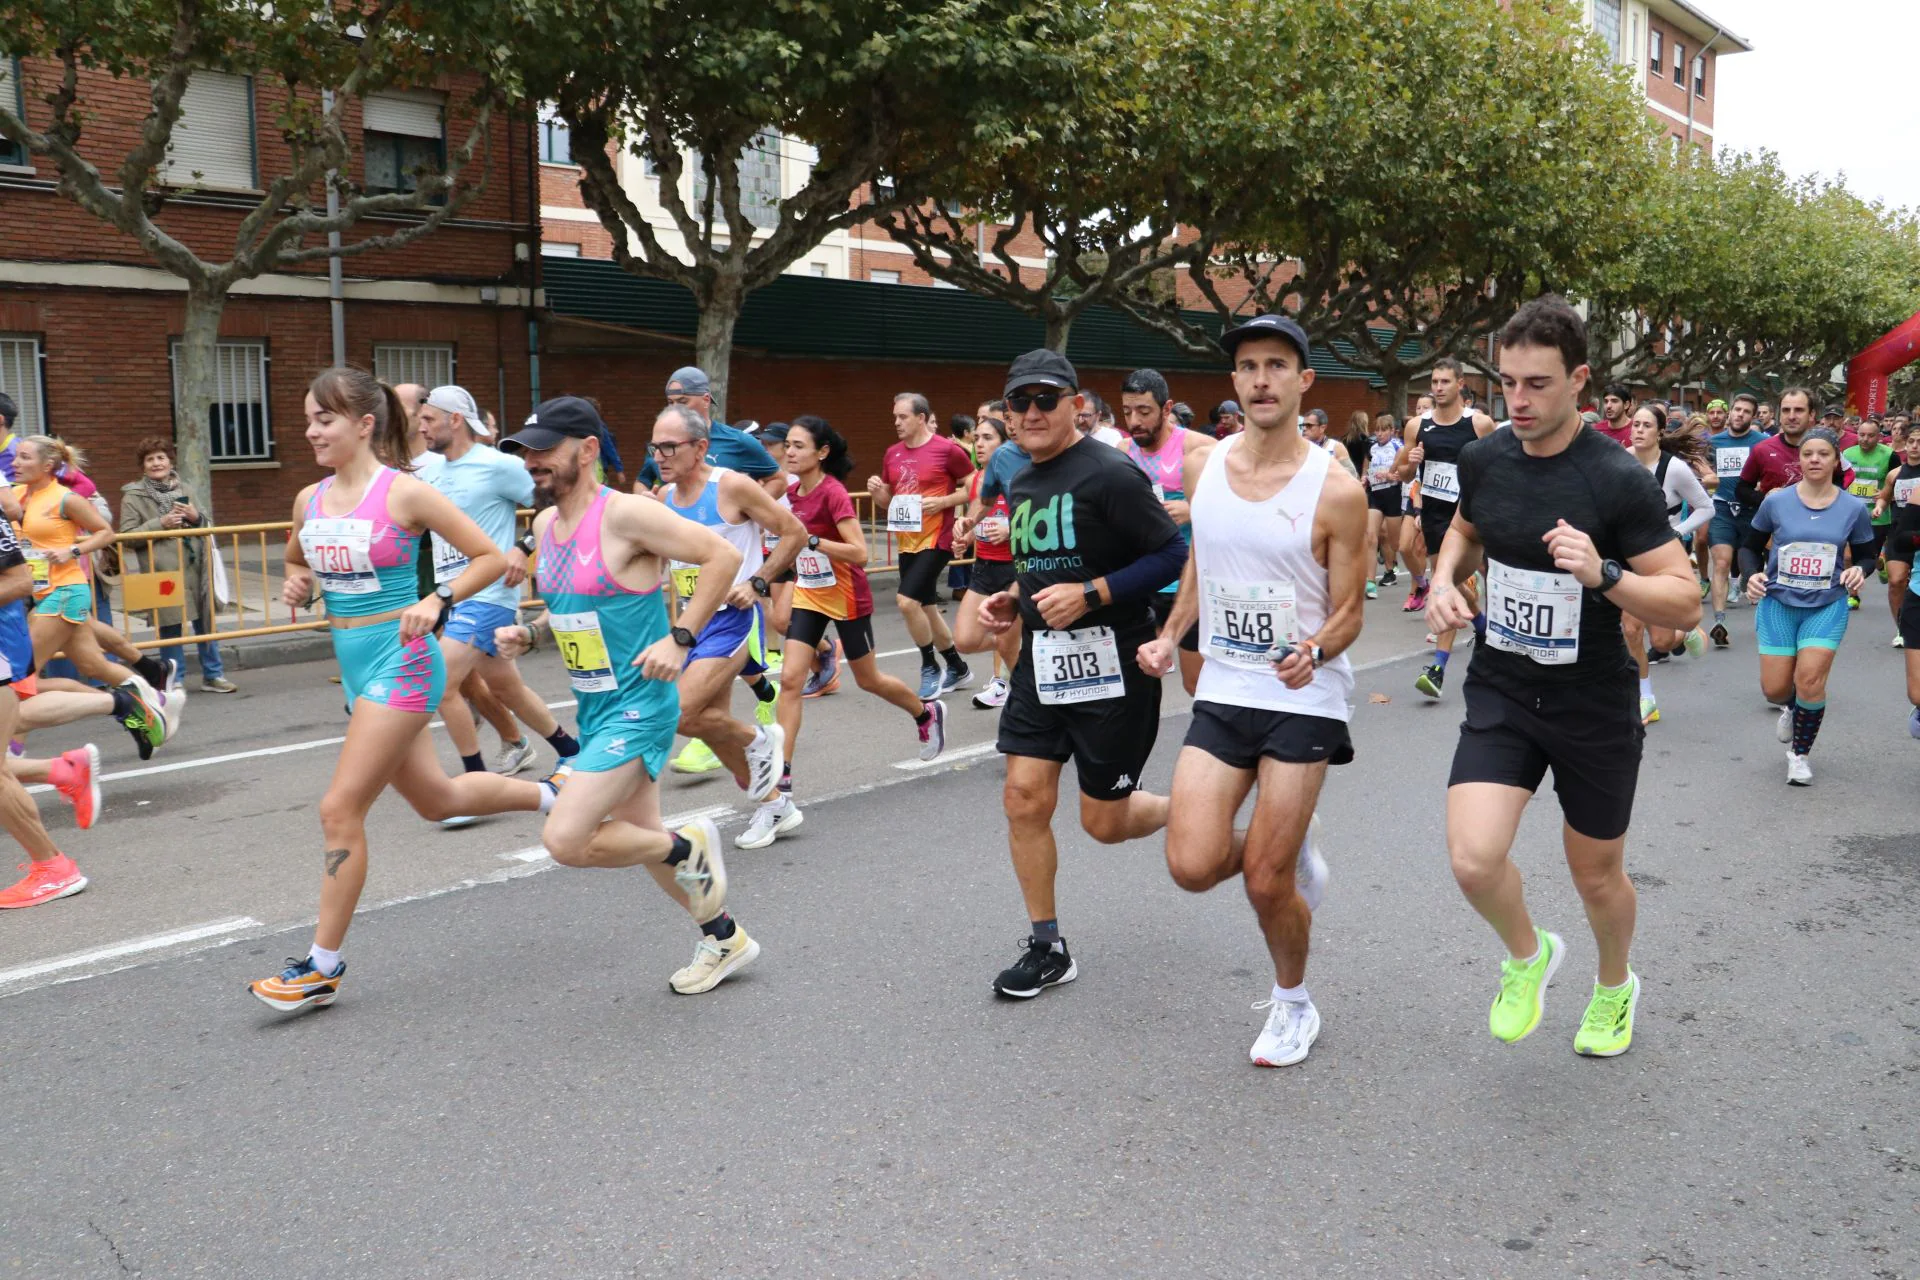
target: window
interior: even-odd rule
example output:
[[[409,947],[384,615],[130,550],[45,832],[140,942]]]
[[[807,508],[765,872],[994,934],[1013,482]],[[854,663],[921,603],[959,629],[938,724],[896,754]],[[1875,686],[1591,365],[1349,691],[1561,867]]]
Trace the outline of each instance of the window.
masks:
[[[1664,56],[1663,34],[1657,29],[1649,32],[1649,51],[1648,62],[1649,70],[1656,74],[1664,72]]]
[[[826,278],[829,274],[829,267],[827,263],[815,261],[808,264],[811,275],[818,278]]]
[[[742,151],[738,166],[738,180],[741,210],[751,225],[765,229],[776,227],[779,220],[779,206],[782,194],[780,136],[772,131],[761,131]],[[706,200],[707,177],[702,156],[695,152],[691,157],[693,173],[692,202],[697,210]],[[720,210],[716,208],[716,221],[720,220]]]
[[[570,135],[570,129],[566,122],[557,115],[553,107],[549,105],[541,107],[539,121],[540,160],[544,163],[572,165]]]
[[[374,372],[380,380],[392,386],[413,383],[430,389],[455,383],[455,356],[452,344],[422,344],[376,343],[374,349]]]
[[[876,269],[869,272],[869,278],[871,282],[876,283],[897,285],[901,283],[901,272],[894,270],[882,270]]]
[[[0,104],[4,104],[17,115],[24,115],[24,98],[17,58],[9,56],[0,56]],[[26,166],[29,160],[24,148],[7,138],[0,137],[0,165]]]
[[[1622,27],[1621,0],[1593,0],[1593,20],[1595,29],[1606,44],[1611,59],[1616,62],[1620,60]]]
[[[0,389],[15,402],[18,413],[13,429],[19,435],[44,434],[46,427],[41,378],[41,356],[39,340],[34,336],[0,333]]]
[[[416,189],[422,173],[441,173],[445,166],[444,97],[438,93],[390,91],[367,96],[363,105],[364,188],[370,193],[410,192]]]
[[[215,396],[209,408],[209,441],[211,461],[217,463],[271,461],[274,455],[268,408],[268,354],[264,341],[221,341],[216,345]],[[171,354],[176,405],[180,391],[179,340],[173,341]]]
[[[1695,96],[1705,98],[1705,62],[1704,55],[1697,55],[1693,61],[1693,87],[1692,91]]]
[[[242,191],[258,189],[252,77],[209,71],[194,71],[181,100],[182,115],[175,125],[160,177],[174,187]]]
[[[1686,47],[1684,43],[1675,41],[1672,74],[1673,85],[1685,88],[1686,56]]]
[[[580,244],[574,243],[547,241],[542,240],[541,253],[543,257],[578,258],[582,256]]]

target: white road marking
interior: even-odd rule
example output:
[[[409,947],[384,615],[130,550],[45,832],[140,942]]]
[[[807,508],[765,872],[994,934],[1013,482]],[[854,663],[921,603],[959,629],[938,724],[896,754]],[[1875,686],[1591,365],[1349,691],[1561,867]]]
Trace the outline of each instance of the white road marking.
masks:
[[[910,771],[919,771],[988,756],[997,752],[997,743],[990,741],[959,749],[945,752],[934,760],[926,761],[915,759],[894,762],[892,766],[895,770]]]
[[[233,917],[104,946],[0,971],[0,986],[53,974],[69,969],[77,968],[259,927],[261,922],[251,917]]]

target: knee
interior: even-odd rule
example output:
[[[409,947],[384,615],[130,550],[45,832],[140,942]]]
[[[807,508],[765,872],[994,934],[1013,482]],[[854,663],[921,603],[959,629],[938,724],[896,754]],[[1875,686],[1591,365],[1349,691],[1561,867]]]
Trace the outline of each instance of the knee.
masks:
[[[1010,824],[1026,826],[1045,826],[1051,822],[1057,798],[1045,789],[1009,779],[1003,790],[1003,802]]]
[[[882,674],[875,663],[862,663],[852,669],[857,687],[869,693],[876,693],[881,689]]]
[[[1125,801],[1093,801],[1083,797],[1081,808],[1081,824],[1085,833],[1101,844],[1119,844],[1129,839]]]
[[[580,830],[571,824],[557,824],[550,821],[543,827],[542,843],[548,853],[557,864],[574,867],[590,865],[589,853],[592,832]]]
[[[1604,864],[1571,868],[1571,876],[1576,890],[1585,902],[1608,898],[1623,891],[1630,895],[1633,891],[1631,883],[1625,876],[1623,862],[1612,862]]]
[[[318,813],[324,834],[331,848],[339,842],[340,838],[359,830],[364,823],[364,812],[334,791],[329,790],[322,798],[318,806]]]
[[[1269,908],[1280,906],[1297,895],[1297,884],[1292,861],[1287,859],[1287,865],[1281,866],[1274,861],[1262,862],[1250,862],[1241,870],[1248,897],[1252,902]]]
[[[1166,860],[1169,873],[1176,886],[1190,893],[1200,893],[1210,889],[1220,881],[1208,851],[1189,834],[1175,830],[1169,826],[1166,850]]]
[[[1472,896],[1491,891],[1500,883],[1506,872],[1508,857],[1504,852],[1483,848],[1466,841],[1450,842],[1449,854],[1451,866],[1456,883],[1465,894]]]

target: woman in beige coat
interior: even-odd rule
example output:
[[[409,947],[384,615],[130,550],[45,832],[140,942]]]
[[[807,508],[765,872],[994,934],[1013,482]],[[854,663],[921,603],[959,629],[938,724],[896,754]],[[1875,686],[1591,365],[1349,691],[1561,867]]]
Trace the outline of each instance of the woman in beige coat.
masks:
[[[208,526],[212,522],[183,489],[175,468],[173,442],[160,436],[144,438],[137,446],[141,478],[123,486],[119,528],[121,534]],[[182,548],[185,552],[185,600],[181,606],[152,609],[158,635],[163,638],[181,637],[189,608],[195,621],[195,631],[203,635],[211,629],[212,614],[206,558],[207,539],[192,538],[155,541],[128,538],[119,543],[125,573],[179,569]],[[217,641],[206,640],[198,644],[203,690],[215,693],[232,693],[237,687],[225,678]],[[173,646],[160,650],[162,658],[174,661],[184,671],[183,646]]]

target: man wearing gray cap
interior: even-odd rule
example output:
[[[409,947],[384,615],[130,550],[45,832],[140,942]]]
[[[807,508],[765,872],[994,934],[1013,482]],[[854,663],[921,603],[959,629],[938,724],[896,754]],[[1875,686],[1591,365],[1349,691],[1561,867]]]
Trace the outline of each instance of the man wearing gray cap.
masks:
[[[712,465],[743,473],[760,483],[776,500],[785,496],[785,477],[764,447],[752,436],[714,418],[710,379],[704,371],[692,365],[675,370],[665,387],[667,403],[690,409],[709,421],[710,433],[707,462]],[[650,456],[641,471],[639,483],[651,491],[661,484],[661,474]]]
[[[503,578],[452,608],[441,640],[448,674],[440,711],[449,737],[468,772],[485,771],[476,724],[461,689],[470,674],[477,672],[492,694],[553,745],[562,763],[578,752],[578,743],[557,722],[540,697],[524,684],[512,659],[499,656],[494,637],[497,629],[514,623],[526,564],[517,557]],[[479,524],[489,540],[506,553],[516,547],[517,510],[532,503],[534,482],[524,466],[479,439],[493,435],[471,394],[455,384],[433,388],[418,413],[421,440],[440,463],[424,479]],[[452,580],[467,568],[467,559],[452,545],[437,537],[433,541],[432,569],[435,584]],[[533,747],[522,737],[506,744],[496,767],[501,774],[517,773],[533,759]],[[458,816],[444,821],[443,826],[465,826],[473,819]]]

